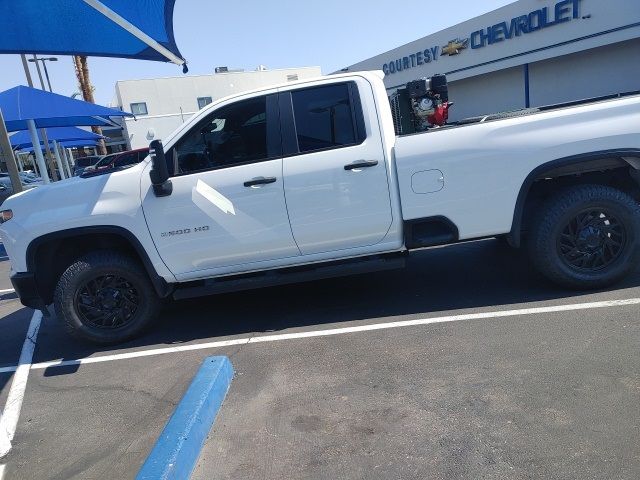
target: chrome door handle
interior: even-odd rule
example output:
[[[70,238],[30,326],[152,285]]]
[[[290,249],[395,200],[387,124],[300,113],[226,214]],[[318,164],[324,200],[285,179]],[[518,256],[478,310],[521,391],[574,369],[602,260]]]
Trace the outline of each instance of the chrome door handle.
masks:
[[[254,186],[268,184],[276,182],[277,179],[274,177],[258,177],[251,180],[244,182],[244,186],[247,187],[252,187]]]
[[[351,170],[365,168],[369,168],[378,165],[378,161],[376,160],[361,160],[344,166],[344,169],[348,171]]]

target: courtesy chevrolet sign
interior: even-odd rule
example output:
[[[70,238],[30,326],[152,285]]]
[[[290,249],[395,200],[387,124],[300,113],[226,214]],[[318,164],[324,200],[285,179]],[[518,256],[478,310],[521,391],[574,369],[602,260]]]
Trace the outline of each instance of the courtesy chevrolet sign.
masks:
[[[550,7],[544,7],[524,15],[519,16],[473,32],[467,36],[450,40],[447,45],[431,47],[388,62],[383,65],[382,69],[386,75],[393,74],[439,60],[442,55],[453,56],[458,55],[469,47],[473,50],[484,48],[502,42],[510,40],[551,27],[576,20],[580,18],[580,0],[563,0]]]

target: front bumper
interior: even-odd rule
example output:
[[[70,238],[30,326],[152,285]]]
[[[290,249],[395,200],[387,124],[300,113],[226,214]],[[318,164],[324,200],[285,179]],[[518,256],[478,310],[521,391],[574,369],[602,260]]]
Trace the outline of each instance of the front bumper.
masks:
[[[16,293],[20,299],[21,303],[26,306],[35,309],[41,310],[46,312],[47,310],[45,303],[38,291],[38,289],[34,274],[29,272],[22,272],[14,274],[10,278]]]

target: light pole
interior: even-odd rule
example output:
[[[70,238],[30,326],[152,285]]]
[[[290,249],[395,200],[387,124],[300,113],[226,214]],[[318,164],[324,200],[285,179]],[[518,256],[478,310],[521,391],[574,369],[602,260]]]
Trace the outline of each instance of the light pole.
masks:
[[[50,57],[38,58],[34,55],[34,59],[29,59],[28,62],[36,62],[41,61],[44,69],[45,74],[49,89],[50,92],[52,92],[52,88],[51,86],[50,79],[46,65],[46,61],[56,62],[59,59],[56,57]]]

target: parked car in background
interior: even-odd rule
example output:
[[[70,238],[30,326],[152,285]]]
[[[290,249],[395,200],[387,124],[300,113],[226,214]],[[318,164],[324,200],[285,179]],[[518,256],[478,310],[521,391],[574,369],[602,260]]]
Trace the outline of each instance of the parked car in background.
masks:
[[[0,178],[0,204],[4,202],[9,196],[13,195],[13,188],[11,184],[10,179],[8,182],[3,179],[4,178]]]
[[[87,167],[92,167],[105,156],[101,155],[92,155],[94,156],[79,157],[75,159],[75,165],[73,175],[78,176],[82,174]]]
[[[134,165],[140,163],[145,158],[146,158],[149,152],[149,147],[111,154],[105,156],[92,167],[85,169],[84,173],[89,173],[103,170],[120,168]]]
[[[43,183],[43,182],[42,178],[37,175],[33,173],[25,172],[19,172],[19,175],[23,184],[28,185],[39,185]]]
[[[23,185],[35,185],[42,184],[42,178],[34,174],[30,174],[25,172],[19,172],[19,177]],[[4,172],[0,172],[0,178],[10,179],[9,174]]]
[[[14,190],[9,175],[6,173],[0,173],[0,205],[9,197],[14,194]],[[37,187],[38,183],[22,181],[22,185],[24,190],[31,189]]]

